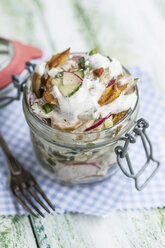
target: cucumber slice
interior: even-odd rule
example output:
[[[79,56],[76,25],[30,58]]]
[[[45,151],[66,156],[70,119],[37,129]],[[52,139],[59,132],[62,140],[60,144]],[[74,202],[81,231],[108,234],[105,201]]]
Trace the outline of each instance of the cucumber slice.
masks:
[[[82,70],[78,70],[80,71],[74,71],[74,74],[78,75],[79,77],[83,79],[84,77],[84,71]]]
[[[53,79],[51,83],[52,83],[53,86],[55,86],[59,87],[63,82],[62,78],[55,78],[57,79]]]
[[[66,85],[63,85],[63,84],[59,86],[59,90],[60,90],[62,94],[68,97],[72,96],[76,91],[79,91],[77,90],[81,87],[81,83],[77,84],[72,84],[68,85],[70,84]]]
[[[63,79],[63,84],[65,85],[69,85],[74,84],[72,85],[78,84],[82,82],[82,78],[78,76],[78,75],[73,72],[64,72]]]
[[[82,85],[82,83],[81,83],[67,96],[70,97],[76,93],[80,88]]]
[[[113,126],[112,116],[110,117],[104,121],[104,127],[107,129]]]

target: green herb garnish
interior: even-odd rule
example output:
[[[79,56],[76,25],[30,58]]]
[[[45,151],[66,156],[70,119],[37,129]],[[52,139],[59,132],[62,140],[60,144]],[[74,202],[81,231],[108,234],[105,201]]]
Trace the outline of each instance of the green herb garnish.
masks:
[[[97,48],[93,48],[95,49],[92,49],[89,53],[90,56],[98,53],[98,49]]]
[[[70,157],[69,158],[70,161],[74,161],[74,156],[72,156]]]
[[[57,164],[50,158],[48,158],[47,161],[50,165],[55,166]]]
[[[52,111],[52,109],[53,109],[51,104],[47,103],[42,106],[42,107],[46,114],[47,113],[48,113]]]
[[[108,55],[107,58],[108,58],[111,63],[112,61],[112,60]]]
[[[43,83],[41,83],[39,90],[39,91],[42,96],[45,90],[45,84]]]
[[[84,70],[91,67],[91,65],[90,64],[86,65],[85,63],[85,59],[86,58],[82,57],[78,60],[79,62],[79,66]]]
[[[57,74],[58,77],[62,77],[64,73],[64,71],[62,71]]]
[[[139,79],[140,78],[134,78],[134,80],[136,83]]]
[[[57,151],[53,151],[52,154],[56,157],[63,159],[67,159],[68,158],[64,155],[60,154],[61,153]]]
[[[78,60],[79,62],[79,64],[81,68],[85,69],[85,59],[86,58],[82,57]]]

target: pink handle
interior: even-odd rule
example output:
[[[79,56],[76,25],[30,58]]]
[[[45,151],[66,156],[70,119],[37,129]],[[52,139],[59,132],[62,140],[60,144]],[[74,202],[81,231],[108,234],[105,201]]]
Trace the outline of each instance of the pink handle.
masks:
[[[31,59],[34,58],[38,58],[42,57],[43,54],[41,50],[37,48],[27,45],[25,45],[17,41],[10,41],[13,43],[14,47],[14,55],[10,63],[1,71],[0,72],[0,89],[4,88],[6,86],[11,83],[11,75],[14,74],[20,74],[25,68],[25,63]]]

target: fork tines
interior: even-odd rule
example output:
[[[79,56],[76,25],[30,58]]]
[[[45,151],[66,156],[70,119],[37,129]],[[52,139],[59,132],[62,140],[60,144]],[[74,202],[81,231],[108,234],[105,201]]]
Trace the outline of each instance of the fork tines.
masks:
[[[42,197],[45,201],[51,208],[54,212],[55,210],[55,208],[37,183],[35,181],[35,185],[34,183],[32,188],[32,186],[28,187],[27,188],[25,184],[24,187],[16,187],[14,191],[12,190],[13,193],[16,198],[23,207],[32,215],[37,218],[38,218],[38,215],[29,207],[32,207],[40,216],[45,217],[44,215],[36,205],[35,206],[34,200],[40,205],[49,213],[50,213],[50,211],[43,201],[40,199],[41,195]],[[39,196],[40,194],[40,197]]]

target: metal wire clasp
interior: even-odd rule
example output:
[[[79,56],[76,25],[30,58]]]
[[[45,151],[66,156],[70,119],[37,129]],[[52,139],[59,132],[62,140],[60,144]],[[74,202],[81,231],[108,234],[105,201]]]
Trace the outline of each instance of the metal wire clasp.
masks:
[[[13,96],[12,92],[8,94],[1,97],[0,98],[0,108],[2,108],[4,107],[15,100],[19,100],[21,95],[22,90],[23,92],[24,85],[31,74],[33,72],[36,65],[31,63],[32,62],[26,62],[26,65],[25,70],[20,74],[22,75],[12,75],[12,82],[14,86],[14,88],[15,89],[11,88],[16,91]]]
[[[136,189],[140,191],[141,190],[146,186],[153,177],[157,171],[160,165],[159,161],[155,160],[153,157],[152,145],[146,133],[146,129],[150,126],[149,125],[143,118],[140,118],[136,123],[134,127],[130,133],[126,133],[124,137],[119,138],[119,140],[121,140],[125,142],[123,146],[118,146],[115,148],[115,152],[117,156],[117,161],[119,166],[122,171],[126,176],[135,180],[135,185]],[[145,151],[146,157],[147,158],[145,163],[140,169],[137,173],[135,173],[128,153],[128,148],[130,143],[135,143],[137,137],[140,137]],[[156,166],[149,177],[148,177],[142,185],[140,185],[139,180],[140,177],[144,171],[149,165],[151,161],[155,162]],[[129,170],[129,172],[125,169],[124,164],[125,160],[128,166]]]
[[[35,64],[33,64],[30,62],[26,62],[26,66],[25,69],[26,71],[23,76],[21,75],[15,75],[17,74],[12,75],[12,81],[15,87],[16,89],[17,87],[18,93],[18,98],[17,98],[18,100],[21,93],[23,90],[24,85],[31,74],[34,70],[35,66]]]

